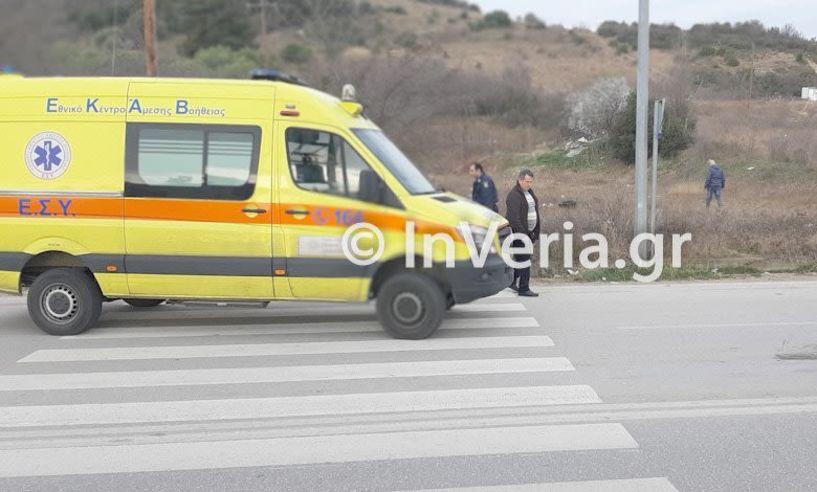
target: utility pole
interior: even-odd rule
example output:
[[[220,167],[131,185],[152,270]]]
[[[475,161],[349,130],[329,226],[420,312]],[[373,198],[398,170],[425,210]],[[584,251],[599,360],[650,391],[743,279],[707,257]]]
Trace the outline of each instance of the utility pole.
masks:
[[[249,2],[245,5],[249,11],[253,12],[257,10],[260,16],[261,53],[263,58],[264,66],[269,66],[269,55],[267,47],[267,40],[269,32],[268,19],[268,9],[272,8],[274,14],[277,9],[277,5],[271,0],[257,0],[254,2]]]
[[[656,221],[657,182],[657,173],[659,158],[659,143],[662,135],[664,114],[666,101],[665,99],[655,101],[654,106],[653,151],[652,177],[651,196],[650,223],[650,233],[655,235]]]
[[[155,39],[155,11],[154,0],[143,0],[143,26],[145,45],[144,44],[145,54],[145,59],[146,75],[154,78],[157,74],[157,65]]]
[[[639,0],[638,58],[637,79],[636,137],[635,148],[636,157],[635,170],[635,199],[636,203],[635,212],[634,230],[635,236],[647,232],[647,171],[648,149],[647,134],[648,118],[650,62],[650,41],[649,0]],[[646,258],[647,248],[647,242],[641,242],[640,253],[642,258]]]

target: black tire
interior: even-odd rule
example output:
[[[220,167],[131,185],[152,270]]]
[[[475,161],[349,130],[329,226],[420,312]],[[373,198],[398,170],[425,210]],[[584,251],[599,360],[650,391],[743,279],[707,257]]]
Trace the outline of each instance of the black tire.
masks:
[[[165,301],[164,299],[160,300],[146,299],[123,299],[127,304],[133,307],[138,308],[151,308],[156,307],[164,303]]]
[[[377,312],[378,318],[385,331],[394,338],[419,340],[429,337],[438,329],[442,322],[446,311],[446,296],[438,284],[431,278],[415,272],[403,272],[395,275],[386,280],[379,290],[377,297]]]
[[[35,279],[28,292],[27,303],[30,316],[40,329],[49,334],[57,336],[67,336],[80,334],[97,323],[102,310],[102,296],[98,286],[91,276],[83,270],[66,268],[59,268],[46,271]]]

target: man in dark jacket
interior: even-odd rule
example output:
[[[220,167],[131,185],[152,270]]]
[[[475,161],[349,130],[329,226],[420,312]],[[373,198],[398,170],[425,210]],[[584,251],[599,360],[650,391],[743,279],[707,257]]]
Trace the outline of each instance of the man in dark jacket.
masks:
[[[472,190],[472,200],[498,213],[498,208],[497,204],[498,200],[497,191],[494,183],[491,177],[486,174],[481,164],[474,162],[469,169],[469,173],[474,179]]]
[[[713,198],[716,198],[719,209],[722,205],[722,198],[721,200],[722,191],[725,187],[725,173],[714,160],[709,160],[709,172],[705,184],[705,188],[707,192],[706,203],[708,209]]]
[[[539,201],[531,188],[534,180],[533,173],[526,169],[519,173],[517,184],[509,193],[506,199],[507,214],[506,215],[513,233],[526,235],[535,243],[539,236],[540,230]],[[513,282],[510,287],[521,296],[530,297],[538,297],[538,294],[531,291],[529,286],[530,274],[530,266],[525,268],[515,269]],[[531,254],[515,254],[514,261],[521,263],[531,260]],[[524,243],[520,240],[515,240],[512,247],[523,247]]]

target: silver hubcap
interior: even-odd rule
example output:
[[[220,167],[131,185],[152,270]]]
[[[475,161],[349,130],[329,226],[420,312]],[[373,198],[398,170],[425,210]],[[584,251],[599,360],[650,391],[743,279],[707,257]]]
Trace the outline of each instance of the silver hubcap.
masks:
[[[65,324],[71,322],[76,316],[79,309],[79,298],[70,286],[63,284],[56,284],[48,287],[43,293],[41,297],[41,309],[43,313],[50,321],[60,324]]]
[[[420,320],[423,315],[423,304],[421,299],[416,294],[409,292],[404,292],[396,296],[393,302],[393,312],[396,319],[403,324],[409,325],[415,323]]]

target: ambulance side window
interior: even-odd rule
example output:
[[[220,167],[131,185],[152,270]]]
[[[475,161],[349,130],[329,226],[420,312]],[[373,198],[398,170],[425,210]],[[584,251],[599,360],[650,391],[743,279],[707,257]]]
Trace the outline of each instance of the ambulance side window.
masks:
[[[368,201],[374,201],[361,193],[361,181],[376,179],[376,175],[361,156],[341,136],[327,132],[307,129],[291,128],[286,131],[286,138],[290,172],[296,185],[306,190]]]
[[[127,128],[126,173],[126,196],[229,200],[247,200],[254,191],[259,158],[260,128],[251,126],[200,125],[174,124],[129,124]]]

